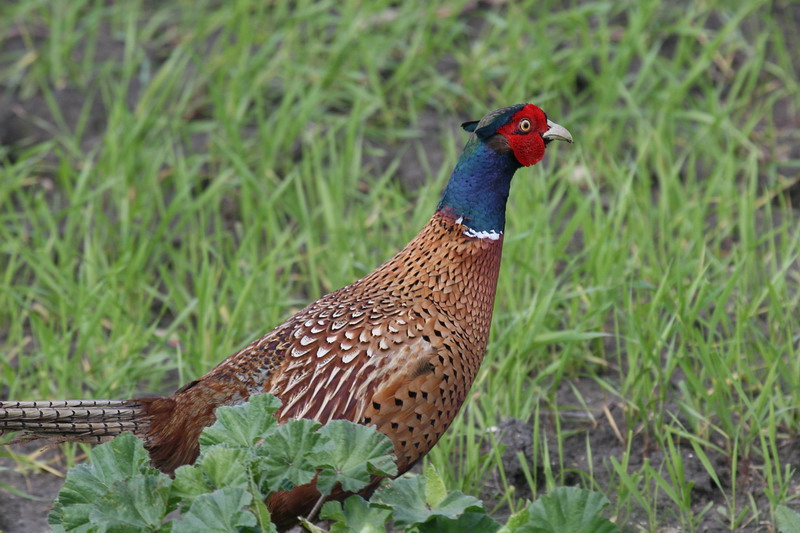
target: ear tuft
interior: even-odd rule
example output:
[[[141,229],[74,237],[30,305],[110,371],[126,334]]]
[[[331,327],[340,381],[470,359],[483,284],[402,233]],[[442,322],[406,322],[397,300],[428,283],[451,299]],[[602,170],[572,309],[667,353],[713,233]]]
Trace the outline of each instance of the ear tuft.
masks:
[[[465,131],[470,132],[474,132],[479,122],[480,121],[469,121],[462,123],[461,126]]]

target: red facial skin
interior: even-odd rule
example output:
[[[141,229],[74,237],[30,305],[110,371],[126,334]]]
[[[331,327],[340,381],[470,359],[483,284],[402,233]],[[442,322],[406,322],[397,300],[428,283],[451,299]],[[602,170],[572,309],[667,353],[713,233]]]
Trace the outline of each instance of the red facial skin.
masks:
[[[529,104],[513,115],[510,121],[496,130],[506,138],[518,162],[525,167],[538,163],[543,158],[545,151],[545,143],[542,135],[549,129],[545,113],[535,105]],[[523,119],[528,119],[532,127],[526,132],[519,128]]]

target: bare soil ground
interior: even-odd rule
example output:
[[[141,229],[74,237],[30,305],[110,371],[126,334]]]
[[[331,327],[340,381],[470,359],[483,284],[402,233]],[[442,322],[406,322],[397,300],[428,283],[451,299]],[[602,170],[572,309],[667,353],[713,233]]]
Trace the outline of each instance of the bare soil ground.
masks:
[[[624,406],[590,379],[576,379],[559,387],[557,394],[558,401],[563,410],[558,413],[561,432],[570,436],[560,442],[566,459],[564,478],[567,485],[585,485],[584,473],[592,472],[594,481],[602,488],[614,472],[609,458],[621,459],[626,450],[630,449],[629,470],[636,472],[647,460],[656,472],[665,466],[665,452],[653,446],[644,428],[629,428],[625,426]],[[698,532],[711,533],[730,531],[713,510],[726,505],[724,493],[718,488],[698,457],[688,443],[680,447],[685,479],[694,485],[690,495],[693,514],[705,516],[698,527]],[[521,450],[531,465],[534,461],[532,443],[533,425],[519,420],[509,419],[497,426],[498,441],[507,447],[502,457],[506,475],[520,492],[520,496],[534,499],[527,487],[524,472],[515,456]],[[769,502],[764,492],[765,481],[761,476],[758,461],[753,457],[752,463],[740,462],[736,491],[736,508],[742,509],[752,505],[765,512],[763,516],[768,516]],[[659,510],[659,532],[665,533],[681,531],[674,504],[661,494],[656,506]],[[711,448],[706,453],[725,489],[731,489],[731,464],[727,457]],[[783,442],[779,452],[783,464],[800,464],[800,439],[788,439]],[[650,531],[646,517],[634,511],[625,524],[620,524],[624,531]],[[487,502],[497,498],[502,486],[497,471],[492,478],[487,480],[483,497]],[[773,532],[771,524],[758,524],[741,531]],[[550,417],[543,428],[550,435],[555,434],[554,418]],[[552,450],[558,450],[558,443],[549,436],[548,447]],[[576,390],[582,395],[584,404],[592,407],[588,413],[575,394]],[[795,482],[789,490],[793,493],[800,492],[800,483]],[[624,441],[629,429],[633,430],[632,443]],[[667,406],[667,411],[677,414],[679,410],[677,405]],[[554,476],[559,475],[558,466],[555,462],[552,466]],[[587,448],[592,449],[592,457],[587,457]],[[540,470],[539,479],[544,477]],[[613,501],[613,495],[606,495]],[[703,512],[710,508],[712,512]]]
[[[43,470],[30,474],[23,474],[14,470],[15,464],[11,459],[0,458],[0,468],[8,468],[8,470],[0,470],[0,483],[11,486],[28,495],[27,498],[0,488],[0,531],[7,533],[37,533],[49,531],[47,516],[54,500],[63,482],[63,478]],[[49,448],[38,455],[37,459],[63,474],[66,470],[64,458],[57,448]],[[24,445],[13,446],[12,450],[17,454],[38,454],[41,449],[41,444],[29,443]]]

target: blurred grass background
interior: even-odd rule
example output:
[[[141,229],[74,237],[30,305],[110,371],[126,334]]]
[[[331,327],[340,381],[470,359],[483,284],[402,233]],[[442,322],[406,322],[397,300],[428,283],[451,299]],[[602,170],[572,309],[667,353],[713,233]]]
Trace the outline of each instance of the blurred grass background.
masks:
[[[504,255],[489,351],[466,407],[430,457],[453,487],[490,499],[499,513],[519,508],[534,492],[578,482],[610,496],[616,521],[635,530],[769,530],[778,503],[799,507],[800,231],[799,3],[795,1],[702,2],[520,1],[168,1],[27,0],[0,4],[0,393],[4,399],[119,398],[145,393],[169,393],[322,294],[363,276],[399,249],[427,222],[466,138],[457,126],[494,108],[520,102],[535,103],[574,134],[575,146],[550,146],[544,163],[519,172],[512,187]],[[510,417],[521,441],[505,448],[494,441]]]

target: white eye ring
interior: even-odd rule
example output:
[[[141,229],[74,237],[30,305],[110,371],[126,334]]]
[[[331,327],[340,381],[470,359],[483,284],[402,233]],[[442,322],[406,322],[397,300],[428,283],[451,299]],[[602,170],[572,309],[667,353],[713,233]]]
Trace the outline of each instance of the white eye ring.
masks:
[[[519,127],[520,131],[526,133],[530,131],[532,127],[531,122],[530,120],[526,118],[527,119],[522,119],[519,123]]]

